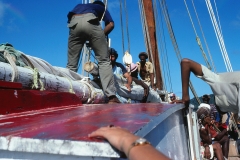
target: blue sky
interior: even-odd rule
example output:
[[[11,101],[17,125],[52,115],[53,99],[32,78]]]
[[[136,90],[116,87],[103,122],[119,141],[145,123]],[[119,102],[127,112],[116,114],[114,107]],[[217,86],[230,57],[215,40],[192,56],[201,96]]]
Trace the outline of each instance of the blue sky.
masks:
[[[53,0],[49,1],[45,0],[38,1],[26,0],[24,2],[17,0],[0,0],[0,43],[4,43],[9,42],[17,49],[29,55],[35,56],[44,59],[54,66],[66,67],[67,58],[67,44],[68,36],[67,19],[66,15],[75,5],[82,2],[82,0],[73,0],[69,1],[63,0]],[[196,37],[192,26],[183,0],[166,0],[171,21],[174,32],[182,57],[190,58],[205,65],[202,55],[196,41]],[[218,0],[217,3],[219,18],[227,52],[234,71],[240,70],[239,60],[240,56],[240,0]],[[206,4],[204,0],[195,0],[194,2],[210,51],[216,68],[218,72],[225,72],[226,70],[224,63],[207,9]],[[138,0],[127,0],[128,23],[130,40],[130,50],[133,57],[133,61],[137,62],[139,53],[146,50],[144,42],[141,22],[138,3]],[[122,56],[124,51],[127,50],[126,19],[125,15],[123,15],[125,38],[125,50],[122,50],[122,38],[120,18],[119,0],[108,0],[108,8],[115,22],[115,28],[110,34],[111,42],[111,47],[115,48],[119,54],[119,61],[122,62]],[[162,23],[163,27],[165,39],[173,91],[181,98],[181,82],[180,67],[169,37],[165,23]],[[192,75],[191,78],[198,95],[200,96],[206,93],[211,94],[210,88],[201,80]],[[186,0],[198,34],[204,46],[204,43],[193,9],[191,0]],[[206,48],[204,48],[205,53],[207,54]],[[213,6],[215,1],[211,1]],[[169,83],[167,87],[169,90]]]

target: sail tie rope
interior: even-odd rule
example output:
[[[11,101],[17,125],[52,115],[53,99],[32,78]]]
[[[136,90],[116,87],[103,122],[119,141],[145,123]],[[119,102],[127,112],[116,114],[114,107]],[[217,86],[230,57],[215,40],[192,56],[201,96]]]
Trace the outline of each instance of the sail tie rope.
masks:
[[[15,63],[16,62],[16,58],[9,54],[10,53],[6,50],[0,50],[4,52],[4,58],[6,58],[11,66],[13,70],[12,71],[12,76],[11,81],[14,82],[18,79],[19,79],[19,76],[17,67]]]
[[[89,90],[90,92],[89,91],[90,96],[87,101],[87,104],[89,104],[94,101],[95,98],[97,93],[94,93],[94,89],[93,86],[90,85],[87,81],[87,79],[90,77],[84,77],[83,79],[78,82],[85,84]]]
[[[73,89],[72,81],[67,77],[64,76],[64,79],[65,77],[68,81],[70,86],[69,91],[69,93],[75,94],[74,90]]]
[[[41,87],[40,87],[40,91],[41,91],[45,90],[44,85],[40,78],[40,75],[37,68],[34,68],[34,69],[28,66],[25,66],[25,68],[27,68],[33,71],[33,82],[32,89],[35,87],[37,90],[39,87],[38,86],[38,82],[39,82]]]

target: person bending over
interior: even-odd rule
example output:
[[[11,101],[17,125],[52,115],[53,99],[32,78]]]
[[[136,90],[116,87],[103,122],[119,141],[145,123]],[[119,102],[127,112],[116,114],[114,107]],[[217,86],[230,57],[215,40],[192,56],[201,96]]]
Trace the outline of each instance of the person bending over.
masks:
[[[189,81],[191,72],[193,72],[196,76],[204,81],[209,84],[214,94],[215,98],[216,107],[222,112],[229,112],[238,113],[239,115],[240,99],[239,101],[240,94],[239,90],[240,82],[240,71],[230,72],[219,73],[217,74],[211,71],[206,67],[194,61],[184,58],[186,59],[182,59],[181,64],[182,87],[182,99],[180,100],[175,100],[174,102],[180,103],[184,103],[186,107],[189,107],[189,103],[190,99],[189,94]]]

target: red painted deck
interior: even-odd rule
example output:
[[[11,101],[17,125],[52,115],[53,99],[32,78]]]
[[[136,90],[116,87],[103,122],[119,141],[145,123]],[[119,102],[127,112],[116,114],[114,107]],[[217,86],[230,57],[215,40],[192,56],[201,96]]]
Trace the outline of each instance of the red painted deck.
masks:
[[[50,108],[38,110],[29,111],[4,115],[0,116],[0,136],[9,136],[29,138],[46,139],[52,139],[86,141],[99,141],[95,139],[89,139],[87,135],[98,128],[102,126],[106,126],[110,124],[114,124],[116,126],[120,126],[128,129],[132,132],[136,131],[146,124],[152,119],[157,116],[161,114],[170,108],[176,105],[161,104],[157,104],[149,103],[147,104],[116,104],[86,105],[80,106],[76,105],[59,107]]]
[[[82,103],[80,99],[74,94],[66,92],[41,91],[37,90],[26,90],[22,88],[22,84],[13,82],[0,81],[0,101],[1,99],[0,108],[0,115],[3,115],[11,113],[18,113],[27,111],[53,107],[57,107],[71,105],[81,105]]]

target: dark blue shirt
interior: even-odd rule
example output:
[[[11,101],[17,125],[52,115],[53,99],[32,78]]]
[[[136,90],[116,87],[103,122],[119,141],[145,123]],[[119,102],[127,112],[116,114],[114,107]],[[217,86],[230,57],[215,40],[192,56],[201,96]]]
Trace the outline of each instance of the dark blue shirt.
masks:
[[[97,17],[100,19],[101,19],[103,14],[105,10],[105,12],[103,19],[102,19],[105,23],[105,25],[106,25],[111,22],[114,22],[108,10],[106,8],[106,12],[105,9],[105,7],[98,4],[94,4],[88,3],[90,4],[79,4],[75,6],[73,10],[69,12],[67,16],[68,18],[68,23],[69,23],[73,15],[76,14],[92,13]]]

